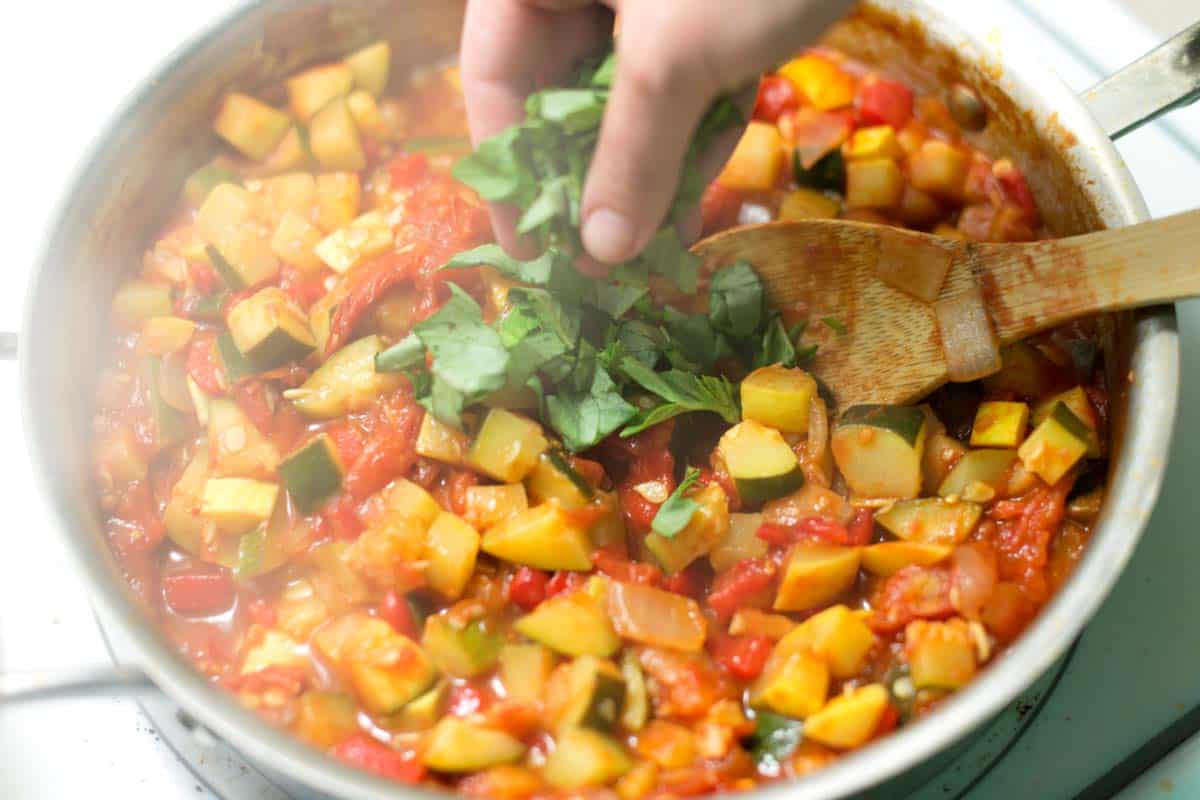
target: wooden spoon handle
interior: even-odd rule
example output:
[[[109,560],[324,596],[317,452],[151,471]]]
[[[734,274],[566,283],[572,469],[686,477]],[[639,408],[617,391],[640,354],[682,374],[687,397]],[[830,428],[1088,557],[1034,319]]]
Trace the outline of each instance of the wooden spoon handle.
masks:
[[[970,266],[990,312],[1000,341],[1008,343],[1072,319],[1091,314],[1152,305],[1200,295],[1200,209],[1145,223],[1058,240],[1050,240],[1029,244],[991,244],[974,246],[969,256]]]

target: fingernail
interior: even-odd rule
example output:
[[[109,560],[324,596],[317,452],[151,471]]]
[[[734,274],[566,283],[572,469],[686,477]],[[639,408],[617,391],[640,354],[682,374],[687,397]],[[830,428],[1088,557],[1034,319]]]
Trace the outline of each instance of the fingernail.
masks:
[[[601,262],[610,263],[618,263],[626,260],[632,256],[635,243],[636,232],[632,221],[624,215],[607,208],[600,208],[590,213],[585,220],[582,232],[582,241],[589,254]]]

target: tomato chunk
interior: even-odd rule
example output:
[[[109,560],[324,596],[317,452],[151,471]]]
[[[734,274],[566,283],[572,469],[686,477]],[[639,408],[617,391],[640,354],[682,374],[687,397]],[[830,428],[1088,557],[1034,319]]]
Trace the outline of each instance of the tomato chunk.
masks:
[[[898,81],[872,77],[861,82],[856,102],[859,118],[864,125],[871,126],[886,124],[898,130],[904,127],[912,117],[913,105],[913,91],[906,85]]]
[[[411,639],[418,640],[421,634],[421,627],[408,600],[404,595],[393,590],[389,590],[382,599],[379,609],[379,615],[391,625],[393,629]]]
[[[417,760],[415,752],[410,750],[398,751],[391,748],[365,734],[359,734],[337,745],[333,750],[333,755],[348,764],[388,779],[407,784],[415,784],[421,781],[425,774],[424,766]]]
[[[165,575],[162,581],[164,601],[172,611],[184,615],[205,616],[221,612],[228,608],[233,602],[235,588],[227,570],[216,567],[198,566],[188,571]]]
[[[748,681],[756,678],[760,675],[773,648],[772,640],[764,636],[717,636],[710,640],[714,659],[734,677],[740,680]]]
[[[774,124],[783,113],[796,109],[799,105],[799,100],[792,82],[779,75],[766,75],[761,80],[753,112],[753,118]]]
[[[879,589],[873,600],[875,612],[868,620],[868,624],[875,630],[882,633],[896,632],[915,619],[944,619],[953,615],[955,610],[950,598],[951,574],[948,568],[932,568],[912,565],[902,569],[887,579]]]
[[[717,614],[719,620],[729,619],[739,608],[752,607],[763,607],[769,604],[778,567],[773,561],[766,559],[744,559],[716,578],[707,598],[707,603]]]
[[[522,565],[513,575],[508,586],[508,596],[509,600],[525,610],[530,611],[542,602],[546,597],[549,578],[544,571]]]

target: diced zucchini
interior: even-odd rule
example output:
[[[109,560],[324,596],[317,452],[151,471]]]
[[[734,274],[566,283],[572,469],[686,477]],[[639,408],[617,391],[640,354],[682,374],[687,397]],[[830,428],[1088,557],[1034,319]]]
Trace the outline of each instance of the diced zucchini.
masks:
[[[241,186],[241,179],[238,174],[217,160],[200,167],[189,176],[184,185],[184,197],[190,205],[197,208],[201,206],[212,190],[219,185],[228,183]]]
[[[850,588],[856,580],[861,556],[861,549],[856,547],[842,547],[819,544],[802,543],[793,546],[789,554],[773,606],[775,610],[788,611],[805,611],[828,603]]]
[[[440,671],[454,677],[467,678],[474,677],[490,670],[498,661],[504,641],[500,634],[488,630],[482,621],[474,620],[460,628],[445,615],[439,614],[426,619],[421,644],[431,661]]]
[[[1004,491],[1013,465],[1017,459],[1017,451],[1009,449],[982,449],[968,451],[960,459],[938,488],[938,494],[945,498],[955,496],[964,497],[972,486],[986,486],[998,494]]]
[[[1058,401],[1046,418],[1042,420],[1017,451],[1024,467],[1050,485],[1054,485],[1086,455],[1092,435],[1091,429],[1075,415],[1065,403]]]
[[[1023,441],[1029,420],[1030,409],[1024,402],[987,401],[980,404],[974,420],[970,441],[971,447],[1002,448],[1015,448]]]
[[[241,675],[250,675],[271,667],[306,667],[306,657],[300,644],[285,634],[268,628],[260,641],[249,649],[244,656],[240,670]]]
[[[789,717],[804,719],[820,710],[826,701],[830,680],[830,673],[825,661],[806,651],[800,650],[782,658],[773,660],[750,688],[749,701],[754,708],[766,708]]]
[[[435,670],[422,648],[410,639],[394,631],[386,621],[375,618],[362,618],[350,634],[338,665],[349,674],[350,681],[363,706],[373,714],[391,714],[426,691],[435,679]]]
[[[368,92],[364,90],[355,90],[348,96],[346,102],[357,127],[365,135],[379,139],[386,139],[389,132],[381,114],[379,107],[374,97]]]
[[[518,619],[514,626],[519,633],[556,651],[571,656],[591,654],[600,657],[609,657],[620,648],[620,641],[613,629],[606,610],[601,602],[585,592],[579,591],[564,595],[557,595],[544,601],[530,613]]]
[[[626,686],[624,709],[620,721],[622,726],[629,731],[639,731],[645,726],[650,714],[650,700],[645,675],[640,665],[637,653],[631,649],[627,649],[621,653],[620,669]]]
[[[848,209],[891,209],[899,204],[903,195],[905,179],[896,161],[890,158],[873,158],[853,161],[846,164],[846,174],[847,178],[845,204]]]
[[[304,360],[315,348],[316,344],[308,324],[307,315],[289,295],[277,287],[266,287],[233,306],[227,317],[230,332],[239,350],[254,367],[261,371],[268,371],[290,363]]]
[[[352,567],[351,560],[353,553],[349,542],[342,540],[331,540],[313,547],[304,554],[304,561],[312,567],[310,580],[315,591],[333,614],[341,614],[368,601],[370,597],[370,588],[361,575]]]
[[[263,180],[260,192],[263,218],[269,225],[276,225],[289,213],[297,215],[305,219],[310,219],[316,204],[316,181],[313,175],[307,172],[292,172],[274,176]]]
[[[205,483],[202,496],[201,513],[216,524],[221,531],[234,534],[242,533],[264,523],[270,518],[278,496],[279,485],[256,480],[241,478],[209,478]]]
[[[208,422],[208,406],[211,400],[210,396],[203,391],[189,374],[186,378],[186,384],[198,422],[203,426],[207,426]]]
[[[421,456],[452,465],[463,464],[470,447],[470,439],[465,433],[441,422],[432,413],[426,413],[422,420],[416,445],[416,452]]]
[[[602,511],[601,516],[590,527],[589,534],[594,547],[621,546],[626,543],[626,532],[624,515],[620,507],[620,503],[616,490],[599,493],[594,503],[596,508]]]
[[[331,101],[312,117],[309,133],[310,149],[318,162],[324,169],[335,170],[360,171],[367,165],[359,132],[344,97],[339,97]]]
[[[785,162],[783,144],[778,129],[774,124],[754,120],[749,125],[717,179],[722,186],[735,190],[750,191],[767,191],[774,188]]]
[[[224,541],[224,537],[212,537],[213,523],[202,516],[200,512],[204,488],[209,472],[209,452],[204,446],[198,448],[173,487],[163,513],[163,520],[167,535],[175,545],[187,552],[227,566],[233,566],[236,553],[223,553],[219,561],[214,555],[205,553],[205,544],[214,538]]]
[[[730,528],[730,518],[727,498],[724,491],[719,485],[711,484],[692,495],[691,499],[698,505],[687,525],[672,538],[665,537],[653,531],[648,532],[643,544],[666,574],[672,575],[681,571],[694,561],[706,555],[716,546],[727,539]]]
[[[505,644],[499,654],[499,671],[500,681],[508,698],[529,703],[542,703],[547,682],[557,662],[552,652],[543,645],[534,643],[522,643],[520,644]]]
[[[751,420],[786,433],[807,434],[810,403],[817,394],[817,384],[809,374],[799,368],[786,368],[780,365],[774,365],[757,369],[741,382],[740,392],[744,419]]]
[[[329,619],[330,615],[327,607],[317,594],[310,580],[301,579],[289,582],[280,596],[276,608],[277,626],[298,641],[307,641],[313,631]]]
[[[324,501],[340,489],[345,470],[338,455],[336,446],[328,434],[321,433],[303,445],[281,461],[278,467],[279,477],[297,509],[304,514],[313,514]]]
[[[151,283],[143,280],[126,281],[117,291],[112,302],[113,313],[118,321],[129,328],[138,329],[148,320],[155,317],[170,316],[173,312],[170,287],[164,284]]]
[[[797,652],[807,651],[825,661],[833,677],[844,680],[854,677],[863,669],[875,641],[875,636],[859,615],[844,605],[835,605],[807,619],[780,640],[772,653],[772,659],[785,658]]]
[[[889,576],[910,565],[929,566],[943,561],[953,553],[953,546],[901,540],[878,543],[864,548],[862,556],[862,568],[877,576]]]
[[[787,193],[781,201],[778,215],[778,219],[782,221],[796,221],[814,219],[831,219],[836,218],[841,208],[841,201],[835,197],[813,189],[800,188]]]
[[[317,175],[317,224],[325,233],[330,233],[347,225],[359,215],[361,196],[361,182],[357,172],[337,172]]]
[[[318,112],[332,101],[349,94],[354,84],[354,74],[351,68],[342,62],[314,67],[296,75],[286,81],[290,110],[302,122],[308,122]]]
[[[357,719],[357,708],[352,696],[342,693],[310,690],[306,692],[296,700],[295,715],[291,725],[292,732],[305,741],[322,750],[326,750],[357,734],[360,730]]]
[[[344,273],[359,263],[387,251],[393,245],[393,231],[382,211],[371,211],[353,220],[350,224],[331,233],[316,246],[314,252],[325,264],[337,273]]]
[[[274,474],[280,459],[277,448],[253,424],[236,403],[226,398],[213,398],[209,404],[208,446],[214,473],[220,476],[251,477],[268,477]]]
[[[379,396],[398,388],[405,379],[402,375],[377,373],[374,368],[375,356],[386,348],[383,339],[375,334],[357,340],[335,352],[315,371],[301,387],[287,391],[283,394],[305,416],[318,419],[328,419],[369,408]]]
[[[755,714],[755,727],[752,735],[747,743],[752,757],[756,763],[766,766],[782,765],[791,759],[803,737],[803,722],[769,711],[760,709]]]
[[[520,482],[537,464],[540,456],[549,446],[541,427],[537,422],[503,409],[491,409],[485,418],[468,454],[469,465],[504,483]]]
[[[805,148],[796,147],[793,157],[793,172],[795,181],[799,186],[820,192],[843,192],[845,184],[845,161],[837,142],[832,142],[833,149],[828,151],[809,166],[805,165]]]
[[[619,668],[613,662],[585,654],[574,659],[567,672],[566,683],[566,701],[555,718],[555,727],[560,730],[567,727],[587,727],[603,733],[612,733],[623,711],[626,691],[625,680]]]
[[[389,76],[391,52],[389,42],[381,41],[367,46],[351,54],[344,60],[353,73],[355,86],[364,90],[377,97],[382,96],[386,88]]]
[[[259,209],[256,196],[242,186],[231,183],[223,183],[216,186],[210,191],[197,211],[195,222],[196,228],[202,239],[210,244],[216,244],[230,238],[245,225],[255,220]]]
[[[916,688],[958,689],[970,682],[977,670],[977,654],[975,640],[966,621],[956,618],[944,622],[919,620],[909,623],[905,630],[905,657],[909,666],[911,679]]]
[[[138,347],[140,351],[156,356],[161,356],[180,350],[189,343],[196,329],[196,323],[191,320],[174,316],[157,316],[146,320],[138,340]]]
[[[244,378],[256,375],[259,371],[241,352],[234,341],[232,335],[228,330],[217,336],[215,340],[216,352],[226,377],[230,383],[236,383]]]
[[[795,454],[778,431],[751,420],[746,420],[731,428],[722,436],[718,445],[718,451],[736,485],[738,493],[744,505],[752,507],[796,491],[805,481]]]
[[[439,504],[425,489],[409,480],[401,478],[389,485],[384,493],[384,501],[387,509],[404,517],[418,521],[423,532],[428,530],[442,510]]]
[[[430,588],[446,599],[456,599],[461,596],[474,569],[480,543],[480,536],[474,528],[455,514],[443,512],[434,520],[427,533],[425,556],[427,563],[425,574]]]
[[[437,723],[427,737],[422,755],[422,763],[431,770],[448,773],[463,773],[474,772],[494,766],[518,761],[525,753],[526,747],[522,742],[499,730],[485,727],[453,716],[446,716]]]
[[[879,125],[857,129],[847,142],[843,144],[843,155],[847,160],[881,158],[900,159],[904,154],[897,139],[895,129],[890,125]]]
[[[818,109],[827,111],[848,106],[853,103],[856,92],[856,83],[853,77],[824,56],[810,53],[795,58],[783,65],[777,72],[791,82],[802,96]]]
[[[270,281],[278,275],[279,263],[270,246],[270,233],[256,220],[257,208],[256,198],[242,187],[227,183],[215,187],[197,212],[196,227],[208,245],[206,253],[212,265],[229,288],[236,291]]]
[[[595,494],[593,487],[571,466],[566,455],[555,449],[548,449],[540,455],[537,463],[525,478],[525,483],[532,501],[541,503],[555,498],[564,508],[572,509],[585,507],[591,503]]]
[[[447,682],[438,682],[433,687],[405,705],[397,712],[381,720],[381,724],[390,730],[394,730],[423,733],[431,729],[443,715],[443,708],[447,693]]]
[[[730,621],[729,628],[730,635],[737,636],[747,635],[752,636],[764,636],[772,640],[777,641],[783,638],[789,633],[796,628],[796,623],[790,618],[783,615],[766,613],[753,608],[739,609]]]
[[[287,132],[292,123],[287,115],[245,94],[232,93],[226,96],[214,124],[216,133],[248,157],[257,161],[264,159],[276,146]]]
[[[927,428],[925,414],[917,407],[882,405],[859,405],[848,408],[840,418],[831,440],[831,448],[838,467],[852,492],[858,496],[870,498],[913,498],[919,494],[922,482],[922,462]]]
[[[520,483],[492,486],[471,486],[465,492],[466,517],[478,530],[484,530],[529,509],[525,487]]]
[[[304,215],[289,210],[284,213],[275,230],[270,243],[273,252],[278,258],[308,274],[316,274],[322,269],[323,263],[315,251],[322,238],[320,230]]]
[[[262,167],[267,174],[278,174],[312,165],[312,157],[308,147],[307,132],[301,127],[293,125],[267,157],[262,162]]]
[[[767,554],[767,542],[756,535],[763,522],[763,514],[734,513],[729,515],[729,531],[725,538],[709,551],[708,557],[716,574],[723,573],[741,560],[761,557]]]
[[[488,529],[482,538],[481,547],[487,553],[502,560],[548,570],[564,570],[587,571],[592,568],[591,554],[592,544],[585,528],[556,502],[550,500],[509,518]]]
[[[154,426],[154,446],[157,451],[178,441],[187,433],[188,423],[186,415],[178,409],[168,403],[161,390],[161,377],[163,369],[162,359],[156,356],[147,356],[144,362],[144,371],[146,394],[146,400]]]
[[[982,513],[982,506],[976,503],[961,500],[954,503],[942,498],[921,498],[897,502],[876,514],[875,521],[903,541],[937,545],[954,545],[964,542],[977,525]]]
[[[569,728],[560,732],[556,739],[556,747],[547,759],[542,769],[542,777],[554,787],[563,790],[574,790],[590,786],[605,786],[617,780],[632,768],[633,761],[620,743],[595,731],[584,728]]]
[[[1100,458],[1103,454],[1103,444],[1100,439],[1096,428],[1095,413],[1086,391],[1082,386],[1078,386],[1061,393],[1039,404],[1033,413],[1032,424],[1036,427],[1048,416],[1057,402],[1061,402],[1082,422],[1086,425],[1090,432],[1088,439],[1087,458]]]
[[[969,156],[961,149],[941,140],[930,138],[923,143],[920,149],[908,158],[909,181],[916,188],[929,193],[957,200],[962,197],[967,174],[970,164]]]
[[[889,692],[883,685],[876,683],[854,688],[832,699],[820,710],[805,720],[804,731],[805,738],[837,749],[850,749],[859,747],[869,741],[876,731],[889,703]]]

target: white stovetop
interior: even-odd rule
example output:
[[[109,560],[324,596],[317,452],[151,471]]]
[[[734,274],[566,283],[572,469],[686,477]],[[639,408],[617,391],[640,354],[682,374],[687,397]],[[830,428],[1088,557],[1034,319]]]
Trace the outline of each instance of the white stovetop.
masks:
[[[0,206],[9,288],[0,294],[0,330],[17,329],[26,280],[48,217],[87,143],[115,106],[147,72],[199,26],[237,4],[231,0],[189,3],[110,0],[103,3],[25,3],[7,11],[10,33],[0,54],[0,74],[7,74],[4,123],[0,128],[0,151],[6,163]],[[0,797],[16,800],[85,796],[210,797],[158,739],[132,700],[93,698],[0,709]],[[15,367],[0,363],[0,440],[7,444],[0,468],[8,504],[5,555],[0,561],[0,670],[49,669],[107,662],[107,655],[89,609],[86,593],[77,581],[38,497],[26,461],[16,398]],[[993,33],[1033,48],[1051,63],[1071,86],[1080,90],[1148,49],[1157,39],[1111,0],[1036,3],[1043,25],[1063,33],[1053,38],[1028,15],[1034,0],[980,0],[970,3],[934,1],[981,35]],[[1129,137],[1121,147],[1156,216],[1193,207],[1200,184],[1200,108],[1174,115],[1171,133],[1159,125]],[[1177,481],[1162,500],[1180,514],[1200,506]],[[1191,346],[1200,340],[1200,306],[1184,307],[1180,327]]]

